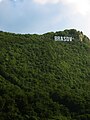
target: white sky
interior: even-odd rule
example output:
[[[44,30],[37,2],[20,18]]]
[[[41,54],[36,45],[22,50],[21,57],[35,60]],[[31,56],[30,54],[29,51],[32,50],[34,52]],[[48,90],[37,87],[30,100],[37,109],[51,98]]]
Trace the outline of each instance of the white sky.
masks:
[[[12,32],[27,33],[41,33],[51,31],[64,30],[62,29],[72,28],[80,30],[90,37],[90,31],[89,33],[90,26],[89,21],[90,23],[90,0],[0,0],[0,29],[3,30]]]

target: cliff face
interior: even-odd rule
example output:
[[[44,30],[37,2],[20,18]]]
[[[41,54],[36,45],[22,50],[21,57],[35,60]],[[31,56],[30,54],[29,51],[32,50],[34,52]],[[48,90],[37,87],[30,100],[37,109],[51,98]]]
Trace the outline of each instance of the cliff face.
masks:
[[[32,35],[26,34],[27,35],[13,34],[4,32],[0,32],[0,120],[54,120],[58,119],[59,120],[90,120],[90,86],[89,88],[90,82],[90,43],[88,38],[84,35],[80,36],[80,32],[73,29],[71,30],[60,31],[54,33],[52,32],[41,35],[36,34]],[[55,41],[54,38],[55,34],[57,36],[72,36],[75,40],[71,42],[65,42]],[[82,42],[79,40],[82,39]]]

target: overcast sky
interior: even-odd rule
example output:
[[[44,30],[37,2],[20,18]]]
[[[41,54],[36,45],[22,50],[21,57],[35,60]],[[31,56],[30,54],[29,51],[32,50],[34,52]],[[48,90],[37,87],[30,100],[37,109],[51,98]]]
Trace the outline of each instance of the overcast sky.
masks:
[[[90,31],[89,33],[90,25],[90,0],[0,0],[0,30],[12,32],[21,33],[43,33],[51,31],[60,31],[66,29],[73,28],[85,32],[83,33],[90,37]]]

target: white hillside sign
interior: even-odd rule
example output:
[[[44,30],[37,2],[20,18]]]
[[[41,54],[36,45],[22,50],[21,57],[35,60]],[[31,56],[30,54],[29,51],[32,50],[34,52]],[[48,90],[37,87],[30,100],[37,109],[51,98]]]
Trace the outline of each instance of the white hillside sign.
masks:
[[[57,41],[72,41],[74,39],[71,37],[67,37],[63,36],[65,37],[61,36],[54,36],[54,40]]]

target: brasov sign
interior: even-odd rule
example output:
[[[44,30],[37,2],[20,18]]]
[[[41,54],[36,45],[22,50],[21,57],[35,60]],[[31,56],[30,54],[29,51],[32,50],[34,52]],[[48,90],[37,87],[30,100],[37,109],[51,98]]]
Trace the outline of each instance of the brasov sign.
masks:
[[[74,39],[72,37],[68,37],[64,36],[65,37],[61,36],[54,36],[54,40],[57,41],[72,41]]]

